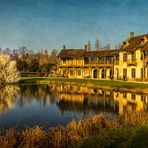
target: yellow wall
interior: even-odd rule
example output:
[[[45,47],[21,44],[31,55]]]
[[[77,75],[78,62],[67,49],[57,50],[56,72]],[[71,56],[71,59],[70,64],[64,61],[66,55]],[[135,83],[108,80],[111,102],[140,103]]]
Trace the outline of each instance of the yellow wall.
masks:
[[[102,73],[102,69],[106,69],[106,78],[104,79],[110,79],[110,70],[112,66],[114,69],[114,79],[123,79],[123,69],[127,69],[127,75],[126,79],[132,81],[138,80],[142,80],[141,71],[142,69],[144,72],[144,63],[142,59],[141,58],[142,56],[141,49],[137,49],[135,52],[136,56],[136,61],[134,62],[131,60],[132,58],[131,52],[119,52],[119,64],[111,65],[108,68],[106,65],[102,65],[102,67],[98,67],[99,64],[95,66],[96,65],[90,64],[84,64],[84,58],[78,59],[77,58],[71,59],[67,59],[65,62],[65,63],[61,60],[59,65],[60,65],[58,70],[61,75],[66,75],[70,78],[84,78],[88,77],[90,78],[94,78],[94,70],[97,70],[97,79],[101,79]],[[125,62],[123,62],[123,54],[126,53],[127,53],[127,61]],[[135,78],[132,78],[132,69],[135,69]],[[145,76],[146,78],[145,81],[148,77],[147,68],[145,68]],[[73,69],[73,75],[70,74],[70,70]],[[78,75],[78,70],[81,70],[81,75]],[[118,70],[118,75],[117,73]],[[63,71],[64,69],[64,73]],[[115,59],[115,56],[114,57]]]
[[[124,98],[124,93],[115,92],[114,95],[114,100],[119,103],[119,114],[122,114],[125,110],[125,109],[129,111],[140,111],[144,110],[144,103],[141,98],[142,96],[140,94],[133,94],[134,95],[135,95],[135,99],[132,98],[132,94],[132,93],[126,93],[126,98]],[[135,108],[132,107],[135,106]]]
[[[114,68],[114,72],[117,67],[119,70],[119,76],[122,80],[123,78],[123,69],[127,69],[127,79],[129,80],[141,79],[141,68],[143,68],[143,61],[141,59],[141,50],[139,49],[135,51],[136,53],[136,65],[128,65],[129,62],[131,62],[131,53],[129,52],[120,52],[119,55],[119,65],[116,65]],[[136,72],[136,75],[135,79],[132,78],[131,75],[131,70],[134,68]],[[126,53],[127,53],[127,62],[123,62],[123,54]]]

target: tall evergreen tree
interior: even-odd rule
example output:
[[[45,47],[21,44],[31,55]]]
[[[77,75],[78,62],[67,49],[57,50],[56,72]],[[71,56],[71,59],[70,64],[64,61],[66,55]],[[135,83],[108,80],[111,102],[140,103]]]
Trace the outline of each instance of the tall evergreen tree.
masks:
[[[100,50],[100,44],[99,39],[96,39],[95,46],[95,50],[97,50],[95,51]]]
[[[90,51],[91,51],[92,47],[91,48],[91,43],[92,42],[88,41],[87,46],[87,50]]]
[[[109,50],[111,49],[109,42],[106,46],[106,49]]]

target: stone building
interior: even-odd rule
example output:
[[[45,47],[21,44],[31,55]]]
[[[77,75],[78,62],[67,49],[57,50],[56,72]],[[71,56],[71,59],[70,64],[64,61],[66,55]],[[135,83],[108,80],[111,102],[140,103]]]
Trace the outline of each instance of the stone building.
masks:
[[[136,36],[135,37],[133,31],[132,33],[131,31],[130,36],[125,42],[124,40],[122,47],[120,48],[119,55],[119,65],[115,66],[114,69],[114,70],[118,72],[115,73],[118,73],[120,78],[123,79],[125,79],[133,81],[137,80],[146,81],[148,80],[148,34],[147,34]]]
[[[96,51],[87,51],[85,46],[85,49],[62,49],[58,56],[59,56],[60,60],[60,62],[58,65],[58,73],[62,76],[66,76],[70,78],[90,78],[107,79],[111,78],[113,76],[114,68],[114,64],[118,62],[114,60],[116,59],[119,59],[119,54],[118,50],[114,50]]]
[[[64,45],[63,49],[60,52],[58,56],[60,60],[57,73],[62,76],[70,78],[84,78],[105,79],[118,79],[134,81],[147,81],[148,79],[148,34],[140,35],[135,37],[133,32],[131,32],[129,38],[123,42],[121,47],[120,49],[112,50],[89,51],[88,51],[86,45],[84,49],[66,49]]]

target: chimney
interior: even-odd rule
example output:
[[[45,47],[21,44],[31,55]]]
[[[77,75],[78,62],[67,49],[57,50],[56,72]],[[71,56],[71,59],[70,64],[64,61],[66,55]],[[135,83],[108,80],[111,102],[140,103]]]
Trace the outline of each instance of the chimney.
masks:
[[[134,38],[134,32],[130,32],[130,38]]]
[[[67,49],[66,48],[64,44],[63,46],[63,50]]]
[[[86,48],[84,48],[86,52],[87,50],[87,46],[86,43],[84,47]]]

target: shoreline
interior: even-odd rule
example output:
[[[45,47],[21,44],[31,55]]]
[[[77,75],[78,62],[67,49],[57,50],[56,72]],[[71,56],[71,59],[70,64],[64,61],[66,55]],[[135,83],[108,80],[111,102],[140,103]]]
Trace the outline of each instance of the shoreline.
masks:
[[[69,122],[66,126],[59,126],[50,128],[46,131],[40,127],[36,126],[32,128],[27,128],[20,132],[14,129],[5,130],[0,132],[0,147],[18,148],[21,147],[46,147],[44,148],[51,147],[61,148],[70,147],[68,148],[75,147],[94,147],[118,146],[123,144],[133,146],[133,142],[137,139],[143,137],[140,140],[140,144],[147,146],[146,145],[145,141],[147,141],[147,136],[145,137],[148,133],[148,112],[139,112],[131,113],[133,112],[128,112],[123,115],[119,115],[118,118],[110,118],[104,115],[96,115],[77,121],[73,121]]]
[[[85,79],[78,79],[68,78],[50,77],[22,77],[18,84],[21,83],[19,84],[35,83],[39,84],[43,83],[44,84],[48,84],[49,82],[62,83],[72,84],[76,84],[87,85],[85,86],[90,87],[98,89],[103,89],[111,91],[120,91],[125,92],[142,93],[148,93],[148,82],[142,83],[144,82],[133,82],[127,81],[107,80],[103,80]]]

